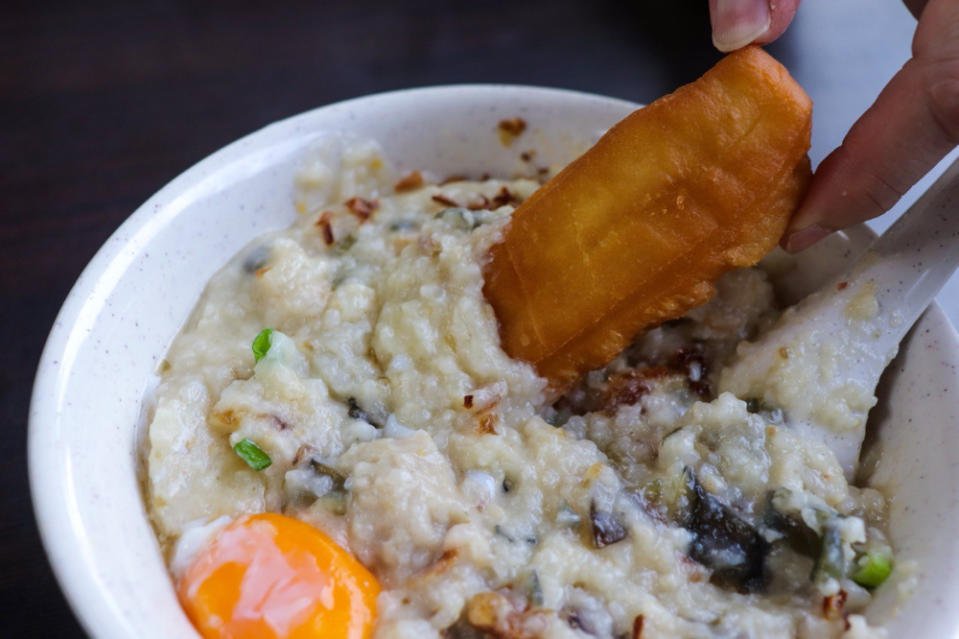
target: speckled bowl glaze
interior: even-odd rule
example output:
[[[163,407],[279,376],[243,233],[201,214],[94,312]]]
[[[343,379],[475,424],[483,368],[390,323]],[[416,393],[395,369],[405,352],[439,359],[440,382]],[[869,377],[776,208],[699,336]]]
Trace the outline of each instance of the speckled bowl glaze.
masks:
[[[520,150],[536,149],[539,162],[566,162],[637,105],[609,98],[566,91],[516,86],[455,86],[393,92],[331,105],[273,124],[222,149],[183,173],[141,206],[105,244],[79,278],[55,322],[39,366],[30,411],[29,464],[33,502],[45,546],[64,593],[87,631],[95,637],[151,639],[197,636],[180,608],[144,509],[138,477],[138,444],[142,429],[143,404],[157,365],[214,272],[258,233],[288,226],[293,220],[293,174],[312,144],[332,131],[376,138],[400,169],[431,169],[440,174],[511,174]],[[897,550],[898,570],[881,589],[867,614],[873,622],[889,622],[890,636],[954,637],[959,627],[959,463],[959,340],[940,309],[934,305],[921,319],[883,381],[880,403],[873,412],[879,461],[867,480],[890,496],[890,531]],[[867,245],[871,234],[856,228],[804,253],[789,282],[792,297],[808,292]],[[494,133],[498,120],[520,115],[530,124],[519,148],[504,148]]]

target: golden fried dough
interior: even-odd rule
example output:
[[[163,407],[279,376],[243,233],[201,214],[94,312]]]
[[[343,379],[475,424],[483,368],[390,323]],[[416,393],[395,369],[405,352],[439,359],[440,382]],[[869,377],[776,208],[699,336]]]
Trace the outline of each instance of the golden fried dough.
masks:
[[[701,78],[635,112],[614,126],[593,146],[517,208],[501,242],[491,249],[483,292],[497,314],[503,346],[511,356],[531,362],[558,392],[586,372],[607,364],[640,332],[707,302],[714,293],[713,281],[729,269],[752,265],[774,247],[803,194],[810,175],[808,157],[812,102],[778,62],[756,46],[727,55]]]

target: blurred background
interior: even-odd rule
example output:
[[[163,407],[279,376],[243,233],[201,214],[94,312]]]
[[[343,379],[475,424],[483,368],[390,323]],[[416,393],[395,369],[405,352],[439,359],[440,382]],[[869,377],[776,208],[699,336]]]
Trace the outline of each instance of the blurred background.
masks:
[[[338,100],[391,89],[463,82],[518,83],[573,88],[646,103],[701,74],[720,57],[711,45],[706,0],[555,0],[446,2],[353,0],[310,3],[250,2],[7,2],[0,9],[0,329],[5,363],[0,369],[0,417],[6,430],[0,438],[0,615],[5,637],[70,637],[83,635],[58,590],[38,538],[29,500],[25,458],[27,413],[32,379],[42,346],[59,307],[82,268],[116,227],[160,186],[219,147],[274,120]],[[850,126],[907,58],[915,21],[898,0],[806,0],[788,33],[768,49],[787,66],[815,101],[812,155],[814,165],[839,143]],[[954,323],[959,316],[959,287],[955,280],[941,297]],[[915,190],[873,226],[882,230],[914,197]]]

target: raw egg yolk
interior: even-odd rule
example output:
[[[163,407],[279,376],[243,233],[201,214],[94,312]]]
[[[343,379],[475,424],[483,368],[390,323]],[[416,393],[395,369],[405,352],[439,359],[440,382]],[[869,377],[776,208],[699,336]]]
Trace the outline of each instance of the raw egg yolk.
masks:
[[[242,517],[223,528],[197,557],[178,582],[178,595],[191,620],[206,639],[299,639],[308,638],[364,639],[371,633],[375,615],[375,601],[380,589],[375,577],[359,562],[322,532],[304,522],[279,514],[268,513]]]

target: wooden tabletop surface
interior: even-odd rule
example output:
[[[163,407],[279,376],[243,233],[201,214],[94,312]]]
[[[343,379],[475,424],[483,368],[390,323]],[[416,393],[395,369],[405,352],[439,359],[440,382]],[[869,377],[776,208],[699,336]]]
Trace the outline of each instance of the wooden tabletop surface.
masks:
[[[41,547],[30,504],[26,466],[27,409],[36,363],[58,308],[85,264],[116,227],[160,186],[217,148],[274,120],[338,100],[396,88],[463,82],[503,82],[565,87],[646,102],[698,76],[720,57],[710,44],[706,0],[590,0],[548,0],[467,2],[333,0],[308,4],[244,1],[223,3],[156,1],[143,3],[5,2],[0,12],[0,341],[6,360],[0,371],[0,529],[0,635],[12,637],[69,637],[83,634],[59,590]],[[914,23],[896,0],[807,0],[794,27],[769,50],[788,66],[827,113],[817,112],[812,159],[822,158],[906,56]]]

